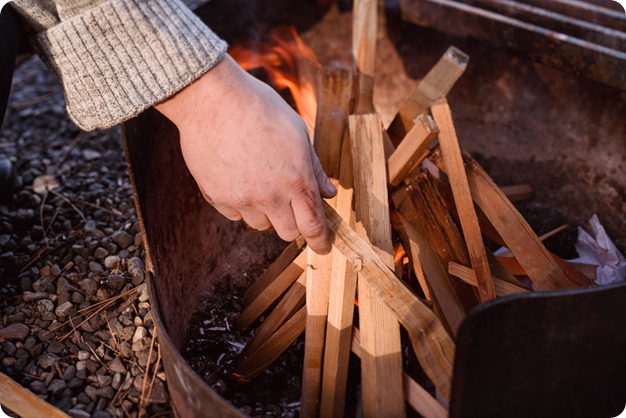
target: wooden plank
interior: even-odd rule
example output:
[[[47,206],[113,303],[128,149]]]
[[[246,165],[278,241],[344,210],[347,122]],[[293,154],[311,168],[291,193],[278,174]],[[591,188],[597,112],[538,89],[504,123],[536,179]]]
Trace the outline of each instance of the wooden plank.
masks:
[[[322,68],[319,73],[318,78],[319,91],[318,96],[318,106],[315,131],[324,133],[321,135],[316,135],[314,147],[323,169],[328,176],[334,178],[339,178],[339,173],[344,133],[347,127],[347,118],[351,111],[353,92],[353,74],[350,70]]]
[[[323,367],[320,412],[320,418],[342,416],[344,411],[353,320],[357,278],[356,273],[348,262],[345,256],[338,251],[334,251],[330,282],[330,293]],[[353,212],[352,208],[353,196],[353,189],[347,189],[339,183],[336,200],[337,204],[337,212],[348,224],[353,221]]]
[[[505,186],[501,187],[502,192],[504,193],[511,202],[523,201],[532,199],[534,192],[532,187],[528,184],[520,184],[516,185]]]
[[[455,281],[451,280],[447,272],[446,265],[442,263],[431,245],[431,240],[416,222],[408,222],[404,216],[398,213],[397,220],[393,219],[395,229],[400,235],[402,241],[407,243],[411,251],[412,262],[416,261],[423,270],[426,284],[429,290],[430,299],[433,303],[434,309],[449,334],[455,336],[461,323],[467,312],[464,308],[454,287]]]
[[[64,418],[70,418],[70,416],[42,399],[13,380],[6,375],[0,372],[0,402],[1,404],[20,416],[27,417]]]
[[[460,147],[454,126],[450,109],[446,99],[440,99],[431,108],[433,116],[440,130],[439,142],[443,157],[455,204],[470,257],[472,266],[477,278],[479,295],[482,302],[495,298],[495,290],[484,245],[467,179]]]
[[[257,350],[294,314],[304,305],[306,296],[306,284],[305,273],[303,272],[295,283],[291,287],[265,320],[261,324],[252,338],[248,343],[240,355],[240,358],[246,358]]]
[[[548,29],[453,0],[400,0],[403,19],[418,24],[440,30],[453,35],[465,37],[469,36],[495,47],[507,49],[538,62],[601,82],[622,90],[626,88],[626,73],[622,70],[626,64],[626,52],[616,50],[552,31]]]
[[[236,327],[241,330],[248,327],[266,310],[295,282],[305,269],[307,260],[307,251],[305,250],[298,255],[275,279],[268,284],[240,315],[235,323]]]
[[[477,280],[474,271],[470,268],[454,262],[450,262],[448,266],[448,272],[454,276],[473,286],[477,286]],[[521,286],[515,285],[500,279],[494,276],[493,279],[496,295],[500,297],[509,295],[529,292],[529,290]]]
[[[526,221],[488,175],[468,153],[463,154],[471,194],[474,201],[480,208],[500,235],[506,245],[513,253],[527,272],[530,278],[540,290],[554,290],[572,287],[565,274],[533,231]],[[443,169],[441,153],[436,150],[429,156],[433,162]]]
[[[363,239],[346,223],[342,219],[331,206],[324,202],[324,207],[330,229],[333,233],[333,246],[344,254],[359,274],[359,280],[365,280],[372,284],[375,291],[396,314],[400,322],[406,329],[417,357],[425,372],[445,398],[449,399],[450,393],[453,361],[455,348],[453,342],[434,313],[412,293],[408,287],[399,279],[394,274],[378,256],[368,242]]]
[[[429,147],[435,139],[439,131],[433,119],[428,115],[423,114],[418,116],[413,127],[408,132],[393,154],[388,159],[388,175],[389,183],[393,186],[398,186],[411,171],[427,157]]]
[[[424,389],[405,372],[403,372],[403,378],[404,396],[408,404],[417,412],[422,416],[430,418],[446,418],[448,414],[445,408],[440,404]],[[358,328],[354,328],[352,335],[352,350],[356,356],[361,357],[360,332]]]
[[[312,418],[318,416],[320,398],[322,375],[322,366],[328,309],[333,252],[327,255],[320,255],[307,248],[308,258],[306,270],[306,321],[305,344],[303,367],[301,408],[300,416],[304,418]]]
[[[353,5],[352,50],[354,62],[354,68],[357,75],[357,92],[355,106],[355,112],[368,112],[373,110],[373,95],[375,68],[376,42],[377,32],[377,0],[355,0]]]
[[[362,378],[363,408],[364,417],[402,417],[406,415],[405,407],[402,396],[402,351],[399,325],[397,317],[378,295],[367,280],[358,280],[359,308],[359,320],[361,332],[361,341],[364,351],[361,361]],[[349,120],[354,176],[356,217],[362,224],[373,247],[388,268],[394,269],[392,250],[393,251],[389,213],[387,183],[384,149],[380,117],[376,113],[350,115]]]
[[[306,318],[306,308],[302,307],[299,311],[286,322],[281,327],[261,348],[253,353],[238,366],[231,376],[241,381],[248,381],[260,374],[282,354],[305,330]]]
[[[448,49],[431,70],[427,74],[414,91],[406,102],[401,108],[389,126],[387,131],[392,140],[395,145],[399,144],[413,126],[415,118],[421,114],[425,113],[434,101],[447,95],[457,81],[464,72],[469,61],[469,56],[455,47],[449,47]]]
[[[307,242],[301,236],[288,245],[279,256],[253,284],[249,288],[244,295],[243,302],[245,308],[255,299],[259,296],[261,292],[283,272],[302,251]]]

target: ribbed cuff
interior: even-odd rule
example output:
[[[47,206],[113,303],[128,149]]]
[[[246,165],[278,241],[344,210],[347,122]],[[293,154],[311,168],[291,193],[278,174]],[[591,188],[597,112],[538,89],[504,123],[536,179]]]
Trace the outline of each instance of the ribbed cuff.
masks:
[[[63,83],[69,115],[79,127],[85,130],[110,127],[133,117],[177,92],[194,81],[219,61],[226,51],[227,45],[178,0],[109,0],[37,35],[37,42],[42,54]]]

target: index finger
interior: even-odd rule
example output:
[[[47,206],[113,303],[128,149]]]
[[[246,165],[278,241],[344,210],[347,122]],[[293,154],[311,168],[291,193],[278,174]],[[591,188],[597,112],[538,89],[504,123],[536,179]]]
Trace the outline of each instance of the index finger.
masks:
[[[322,204],[321,198],[316,188],[311,188],[307,191],[303,190],[298,192],[291,201],[291,204],[298,229],[305,239],[312,250],[321,255],[328,254],[331,250],[330,234]]]

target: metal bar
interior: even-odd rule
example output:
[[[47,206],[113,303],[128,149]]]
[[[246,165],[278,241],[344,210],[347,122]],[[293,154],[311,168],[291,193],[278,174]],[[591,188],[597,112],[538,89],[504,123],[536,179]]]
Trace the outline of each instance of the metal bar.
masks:
[[[548,29],[452,0],[400,0],[403,19],[410,22],[460,36],[470,36],[480,41],[497,47],[510,49],[519,54],[538,62],[601,82],[620,89],[626,90],[626,53],[592,43]]]
[[[549,10],[575,18],[585,20],[592,23],[613,29],[626,32],[626,14],[621,12],[597,5],[586,1],[574,0],[521,0],[522,2]]]

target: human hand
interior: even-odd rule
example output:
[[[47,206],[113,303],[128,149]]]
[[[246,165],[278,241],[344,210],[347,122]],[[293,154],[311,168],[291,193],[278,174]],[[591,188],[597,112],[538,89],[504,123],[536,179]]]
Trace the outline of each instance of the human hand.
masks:
[[[155,107],[178,126],[183,157],[206,200],[227,218],[235,221],[243,219],[250,226],[259,230],[266,230],[273,226],[283,240],[292,241],[302,234],[311,248],[318,253],[324,254],[330,251],[329,233],[320,199],[335,196],[336,190],[325,174],[309,141],[306,127],[302,119],[273,89],[247,73],[227,54],[218,64],[192,84]]]

